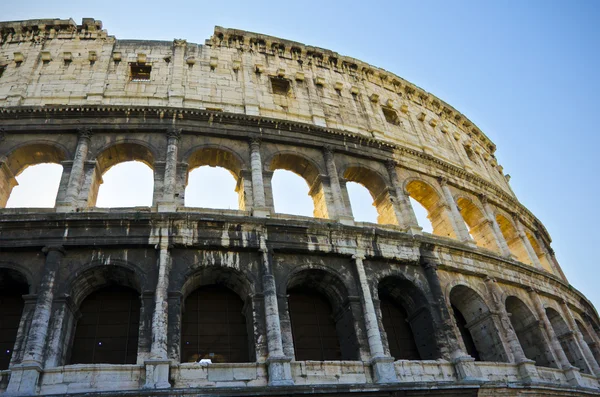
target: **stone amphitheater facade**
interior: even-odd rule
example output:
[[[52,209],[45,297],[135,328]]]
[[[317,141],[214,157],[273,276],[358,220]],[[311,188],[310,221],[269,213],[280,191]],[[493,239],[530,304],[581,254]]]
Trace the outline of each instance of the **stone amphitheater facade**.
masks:
[[[61,163],[63,171],[54,209],[0,209],[1,395],[188,395],[465,396],[599,396],[600,322],[593,305],[567,282],[550,246],[551,239],[541,222],[518,201],[494,155],[496,147],[468,118],[440,99],[393,74],[335,52],[259,34],[217,27],[203,46],[176,39],[172,42],[121,40],[107,34],[100,21],[85,18],[80,26],[70,19],[0,22],[0,207],[4,207],[19,174],[28,166],[43,163]],[[141,160],[154,170],[153,206],[105,209],[94,206],[104,172],[119,162]],[[224,167],[236,177],[239,211],[184,207],[188,172],[203,165]],[[275,213],[270,179],[278,168],[292,171],[306,180],[314,203],[314,218]],[[355,222],[345,183],[357,182],[369,189],[378,213],[378,224]],[[424,233],[418,224],[409,197],[426,207],[434,233]]]

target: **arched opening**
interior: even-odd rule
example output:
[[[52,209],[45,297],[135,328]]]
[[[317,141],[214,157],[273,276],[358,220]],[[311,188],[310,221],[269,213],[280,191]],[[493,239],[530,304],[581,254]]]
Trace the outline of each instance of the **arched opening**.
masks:
[[[325,194],[318,167],[306,158],[293,154],[285,153],[281,153],[274,156],[269,165],[269,170],[274,172],[271,184],[273,193],[274,205],[276,212],[286,213],[307,216],[313,216],[317,218],[329,218],[329,214],[326,201]]]
[[[482,212],[473,201],[464,197],[458,197],[457,202],[458,208],[471,236],[478,246],[488,249],[495,252],[500,252],[499,248],[494,238],[494,232],[490,223]]]
[[[215,147],[206,147],[195,151],[188,157],[188,171],[184,199],[185,207],[196,207],[226,209],[235,209],[246,210],[246,194],[244,190],[243,178],[241,176],[243,166],[241,160],[230,151]]]
[[[519,235],[518,231],[512,223],[507,218],[500,214],[496,214],[496,219],[505,240],[511,253],[515,258],[517,260],[523,263],[531,265],[532,263],[525,246]]]
[[[378,295],[380,303],[381,321],[384,331],[384,339],[389,347],[390,355],[396,359],[415,360],[432,360],[440,357],[440,352],[436,337],[437,332],[429,309],[430,305],[422,291],[414,284],[408,280],[393,276],[389,276],[381,280],[378,287]]]
[[[222,167],[201,166],[191,171],[188,175],[188,182],[185,192],[185,207],[191,207],[239,210],[239,196],[236,192],[237,181],[230,171]]]
[[[189,294],[185,300],[182,318],[181,352],[182,362],[198,362],[202,360],[209,360],[213,363],[226,363],[249,362],[248,336],[246,321],[244,314],[244,303],[239,296],[228,288],[221,285],[207,285],[199,288]]]
[[[59,187],[63,169],[60,164],[39,164],[31,166],[26,169],[19,175],[16,178],[18,185],[14,187],[6,204],[6,208],[51,208],[55,206],[56,198]]]
[[[412,198],[423,206],[427,212],[427,217],[432,226],[433,234],[445,237],[457,238],[456,234],[453,228],[445,203],[435,190],[429,185],[422,181],[417,180],[413,180],[406,185],[406,190],[411,198]]]
[[[300,271],[294,275],[288,284],[287,290],[288,302],[288,310],[291,324],[294,352],[296,361],[313,360],[319,361],[330,360],[357,360],[359,350],[355,330],[355,323],[348,299],[347,291],[343,283],[331,273],[318,269]]]
[[[5,208],[14,188],[21,183],[30,189],[21,189],[21,193],[16,189],[15,194],[20,194],[20,197],[11,198],[11,207],[34,207],[38,206],[53,207],[56,199],[56,194],[62,174],[62,167],[60,163],[66,159],[65,153],[55,146],[47,144],[31,144],[16,149],[7,156],[5,166],[0,167],[0,208]],[[41,203],[32,201],[33,196],[44,196],[47,200]]]
[[[574,338],[574,336],[567,324],[560,314],[555,310],[551,308],[546,308],[546,315],[551,324],[553,329],[570,364],[581,369],[582,372],[590,374],[591,372],[584,358],[581,354],[581,352]]]
[[[598,344],[594,340],[588,330],[586,326],[578,320],[576,320],[577,326],[583,337],[585,342],[588,346],[593,356],[597,363],[600,363],[600,352]]]
[[[80,317],[77,323],[72,349],[70,363],[75,364],[135,364],[137,359],[138,337],[140,318],[140,300],[138,292],[128,287],[114,285],[105,287],[90,294],[84,299],[79,308]]]
[[[311,217],[315,214],[315,208],[309,194],[309,189],[305,180],[294,173],[290,171],[280,169],[274,172],[271,182],[275,212]]]
[[[18,331],[24,306],[24,302],[22,296],[29,292],[29,286],[25,277],[18,272],[10,269],[1,268],[0,271],[0,370],[4,370],[8,369],[13,355]]]
[[[510,318],[511,324],[516,334],[525,355],[529,359],[535,361],[536,365],[540,366],[558,368],[549,349],[545,342],[545,339],[539,326],[538,321],[526,305],[517,297],[511,296],[506,299],[505,305]]]
[[[433,226],[430,221],[428,217],[428,213],[426,208],[413,198],[409,196],[409,200],[412,207],[419,226],[421,227],[423,232],[433,234]]]
[[[89,177],[92,183],[88,186],[87,199],[88,206],[111,207],[146,206],[153,206],[154,176],[154,157],[151,151],[145,146],[135,143],[119,143],[108,148],[97,156],[97,167]]]
[[[372,204],[377,210],[377,224],[389,224],[398,225],[398,220],[395,213],[392,201],[386,180],[376,172],[366,168],[357,166],[351,166],[346,169],[343,176],[348,182],[355,182],[365,187],[370,193],[372,200]]]
[[[378,215],[377,210],[373,202],[373,199],[368,189],[359,183],[353,182],[347,182],[346,186],[353,214],[354,220],[363,222],[378,223]]]
[[[104,173],[102,177],[103,182],[98,191],[96,206],[105,208],[118,207],[130,207],[143,206],[148,207],[152,206],[154,182],[154,178],[152,169],[144,163],[137,161],[127,161],[114,166]]]
[[[450,293],[450,302],[455,321],[467,351],[475,360],[497,362],[507,362],[507,357],[502,344],[497,327],[494,323],[491,313],[481,296],[472,289],[462,285],[458,285],[453,288]]]
[[[542,266],[547,272],[554,274],[553,268],[549,261],[547,256],[540,246],[537,239],[527,230],[525,233],[532,247]]]

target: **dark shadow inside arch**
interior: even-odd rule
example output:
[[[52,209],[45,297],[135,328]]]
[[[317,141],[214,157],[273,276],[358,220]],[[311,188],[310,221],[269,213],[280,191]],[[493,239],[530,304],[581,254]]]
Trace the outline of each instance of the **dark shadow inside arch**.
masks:
[[[390,355],[396,359],[417,360],[432,360],[440,357],[439,345],[436,340],[436,331],[427,300],[421,290],[411,282],[399,277],[389,276],[379,282],[378,293],[380,303],[381,319],[385,333],[385,337],[390,351]]]
[[[574,336],[563,317],[558,312],[552,308],[546,308],[546,315],[548,318],[564,352],[570,364],[578,368],[584,373],[591,374],[591,373],[578,345],[574,338]]]
[[[600,363],[600,350],[598,344],[594,340],[588,329],[583,323],[576,319],[576,322],[578,329],[581,333],[593,356],[597,363]]]
[[[536,365],[540,366],[558,368],[557,363],[553,360],[552,355],[549,350],[551,348],[545,344],[545,339],[539,326],[539,322],[525,304],[517,297],[511,296],[506,299],[506,309],[510,316],[511,324],[516,334],[525,355],[529,359],[535,361]]]
[[[10,269],[0,268],[0,370],[6,370],[9,366],[13,355],[24,305],[23,296],[29,292],[29,286],[25,277],[17,271]]]
[[[311,269],[298,272],[291,278],[287,286],[288,308],[291,323],[295,357],[296,361],[313,360],[319,361],[332,360],[354,360],[358,359],[359,348],[355,330],[355,321],[349,303],[347,290],[342,281],[332,274],[320,269]]]
[[[490,311],[484,300],[472,289],[462,285],[458,285],[453,288],[450,293],[450,302],[455,321],[467,351],[472,357],[479,361],[504,362],[508,361],[498,330],[494,322]]]

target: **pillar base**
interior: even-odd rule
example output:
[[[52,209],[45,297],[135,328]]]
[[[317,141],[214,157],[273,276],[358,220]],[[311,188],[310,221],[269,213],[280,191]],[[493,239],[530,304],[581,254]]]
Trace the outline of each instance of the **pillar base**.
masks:
[[[146,381],[143,387],[145,389],[161,389],[170,388],[169,378],[170,360],[153,359],[144,361],[146,373]]]
[[[395,370],[394,361],[393,357],[384,356],[379,357],[375,357],[370,360],[370,363],[372,367],[373,375],[375,383],[398,383],[399,381]]]
[[[56,202],[55,206],[55,210],[57,213],[61,213],[76,212],[77,209],[73,202],[66,201],[59,201],[61,202]]]
[[[254,208],[252,211],[252,216],[256,217],[269,218],[271,214],[271,212],[269,208]]]
[[[567,368],[563,368],[563,373],[564,373],[568,383],[573,386],[583,386],[583,382],[581,377],[580,370],[579,368],[572,366],[571,366]]]
[[[177,210],[178,204],[175,202],[158,202],[157,205],[157,211],[160,212],[176,212]]]
[[[32,395],[37,394],[37,387],[39,378],[42,371],[42,366],[38,363],[23,363],[11,367],[11,374],[8,386],[4,396]]]
[[[477,384],[485,382],[486,380],[482,375],[480,370],[475,363],[475,359],[469,356],[459,356],[454,359],[453,362],[457,377],[459,382],[466,383],[477,383]]]
[[[338,219],[339,222],[344,225],[354,226],[355,222],[354,223],[354,218],[349,216],[339,216]]]
[[[409,226],[408,231],[411,235],[421,235],[423,234],[422,227],[421,227],[417,225],[412,225],[414,226]]]
[[[266,360],[268,367],[268,382],[269,386],[286,386],[294,384],[291,373],[291,368],[290,363],[291,359],[285,356],[273,356],[275,357],[270,357]]]
[[[520,378],[522,379],[524,383],[534,383],[540,381],[538,372],[535,365],[535,361],[527,359],[517,363],[518,370]]]

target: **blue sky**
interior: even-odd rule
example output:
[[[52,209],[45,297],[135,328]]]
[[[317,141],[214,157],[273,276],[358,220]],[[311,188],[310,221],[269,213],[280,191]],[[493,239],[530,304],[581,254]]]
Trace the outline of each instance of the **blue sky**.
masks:
[[[190,42],[203,43],[211,34],[215,25],[259,32],[330,49],[386,69],[414,83],[451,104],[478,125],[486,135],[496,143],[499,162],[512,177],[511,185],[517,196],[545,225],[553,238],[553,247],[569,281],[600,307],[599,271],[593,248],[600,238],[599,178],[596,152],[600,142],[598,122],[600,72],[600,1],[386,1],[354,2],[350,1],[250,2],[232,0],[224,2],[177,1],[63,1],[59,2],[2,0],[1,20],[73,17],[79,23],[82,17],[92,17],[103,21],[110,34],[122,39],[170,40],[183,37]]]

